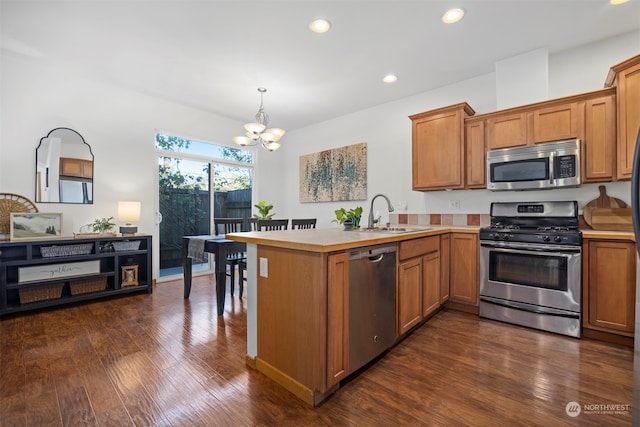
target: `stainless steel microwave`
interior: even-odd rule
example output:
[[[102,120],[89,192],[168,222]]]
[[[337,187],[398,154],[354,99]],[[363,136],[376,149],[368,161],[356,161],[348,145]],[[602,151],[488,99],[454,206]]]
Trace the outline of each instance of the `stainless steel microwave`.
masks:
[[[494,191],[507,190],[531,190],[548,189],[564,187],[575,187],[581,185],[580,160],[580,139],[569,140],[539,144],[531,146],[510,148],[488,151],[486,157],[487,189]]]

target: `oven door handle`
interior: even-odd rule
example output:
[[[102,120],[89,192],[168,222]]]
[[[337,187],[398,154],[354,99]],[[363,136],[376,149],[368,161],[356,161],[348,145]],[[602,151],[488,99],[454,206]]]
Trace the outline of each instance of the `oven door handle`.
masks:
[[[578,246],[550,245],[537,245],[532,247],[531,245],[525,243],[511,242],[507,244],[491,242],[491,243],[481,243],[481,247],[486,247],[492,250],[502,252],[528,254],[538,254],[543,252],[569,256],[575,254],[579,254],[582,249]]]
[[[550,315],[561,317],[574,318],[579,319],[579,313],[570,312],[570,311],[556,309],[548,307],[534,306],[534,305],[505,300],[481,295],[480,300],[486,303],[497,305],[528,312],[532,312],[537,314]]]

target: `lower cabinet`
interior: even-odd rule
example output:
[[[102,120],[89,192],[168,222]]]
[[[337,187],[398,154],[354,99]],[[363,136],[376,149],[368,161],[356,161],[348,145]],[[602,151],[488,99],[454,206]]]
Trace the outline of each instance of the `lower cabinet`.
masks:
[[[397,316],[398,336],[406,332],[421,321],[422,317],[422,257],[418,257],[403,261],[400,261],[398,268]]]
[[[457,303],[457,307],[463,308],[469,311],[477,313],[479,301],[479,240],[477,234],[461,233],[450,233],[450,255],[449,283],[450,289],[449,302],[453,303]]]
[[[348,374],[349,324],[349,253],[341,253],[328,256],[328,293],[327,298],[328,304],[327,323],[327,388],[333,387]]]
[[[630,241],[614,241],[585,239],[583,246],[583,328],[630,337],[634,335],[636,277],[636,254],[635,243]]]
[[[398,257],[397,318],[398,335],[402,335],[420,322],[439,308],[441,304],[441,261],[440,236],[434,236],[399,242]]]
[[[440,244],[441,266],[440,299],[441,305],[448,301],[450,292],[450,238],[449,234],[444,234],[440,236]]]
[[[439,249],[423,256],[422,259],[422,316],[425,317],[436,311],[440,306],[440,282],[441,278],[440,274],[441,270],[441,260],[440,251]]]

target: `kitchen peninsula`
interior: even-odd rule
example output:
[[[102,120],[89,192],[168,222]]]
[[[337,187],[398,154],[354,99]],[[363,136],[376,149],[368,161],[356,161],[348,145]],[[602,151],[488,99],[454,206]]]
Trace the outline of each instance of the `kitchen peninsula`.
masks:
[[[340,381],[349,376],[349,250],[380,244],[398,243],[396,274],[399,280],[396,286],[396,342],[428,315],[432,315],[449,294],[448,268],[450,236],[461,236],[476,253],[458,257],[466,266],[455,270],[469,270],[477,276],[477,227],[416,227],[407,231],[344,231],[339,228],[236,233],[226,234],[228,239],[247,243],[248,264],[247,363],[265,374],[311,405],[318,405],[340,387]],[[423,276],[430,278],[428,283],[437,286],[432,291],[422,292],[423,269],[428,270]],[[402,297],[413,285],[417,285],[417,293]],[[446,276],[446,289],[442,293],[440,278]],[[442,245],[446,245],[446,255],[440,256]],[[403,276],[404,263],[411,274]],[[469,298],[472,304],[478,295],[475,287],[475,296]]]

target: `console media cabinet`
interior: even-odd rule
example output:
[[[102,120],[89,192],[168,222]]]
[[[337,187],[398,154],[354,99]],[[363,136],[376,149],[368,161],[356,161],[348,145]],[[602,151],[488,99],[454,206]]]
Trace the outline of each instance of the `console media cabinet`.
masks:
[[[140,291],[152,292],[152,238],[148,235],[137,235],[132,236],[76,238],[48,240],[0,242],[0,315],[14,313]]]

